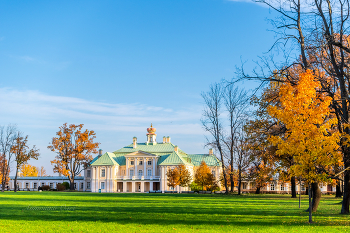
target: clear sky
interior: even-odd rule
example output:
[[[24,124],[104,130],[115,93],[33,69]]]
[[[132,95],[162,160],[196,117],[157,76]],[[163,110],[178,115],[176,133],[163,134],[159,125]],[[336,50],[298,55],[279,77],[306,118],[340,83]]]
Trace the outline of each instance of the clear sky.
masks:
[[[248,68],[253,68],[250,64],[270,48],[274,41],[274,34],[267,30],[271,27],[265,19],[275,17],[268,8],[246,1],[208,0],[198,0],[108,1],[59,1],[0,1],[0,125],[16,124],[23,133],[29,135],[29,142],[38,146],[42,156],[37,160],[28,163],[38,166],[44,165],[49,174],[53,174],[50,162],[56,156],[46,148],[58,129],[64,123],[85,124],[86,128],[96,131],[97,140],[104,151],[114,151],[133,142],[131,137],[136,136],[141,143],[146,140],[146,128],[152,123],[157,129],[158,136],[157,141],[161,141],[163,136],[170,136],[172,142],[188,153],[206,153],[209,148],[204,148],[205,136],[200,121],[203,104],[200,93],[206,91],[211,83],[234,77],[235,66],[240,65],[242,60],[248,62]],[[252,83],[239,84],[249,89]]]

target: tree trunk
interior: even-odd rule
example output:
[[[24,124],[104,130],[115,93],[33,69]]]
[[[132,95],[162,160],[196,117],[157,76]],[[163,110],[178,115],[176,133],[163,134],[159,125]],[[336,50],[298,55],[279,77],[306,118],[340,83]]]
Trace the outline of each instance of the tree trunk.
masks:
[[[241,195],[241,172],[239,168],[239,176],[238,189],[238,195]]]
[[[292,198],[297,198],[296,187],[296,179],[293,175],[293,177],[291,177],[291,186]]]
[[[16,172],[14,182],[14,192],[18,191],[17,190],[17,178],[18,170],[18,166],[16,166]]]
[[[231,170],[230,178],[231,186],[231,192],[234,192],[234,179],[232,171],[232,168]]]
[[[257,187],[255,193],[256,194],[260,194],[260,187]]]
[[[75,190],[74,187],[74,178],[76,177],[72,176],[71,179],[69,176],[70,184],[70,189],[71,191]]]
[[[311,188],[310,187],[312,186],[308,185],[309,187],[309,191],[310,189],[308,196],[309,194],[309,206],[308,210],[309,214],[309,223],[312,223],[312,208],[311,193]]]
[[[308,186],[312,188],[309,191],[309,196],[312,196],[312,212],[316,212],[318,207],[319,203],[320,202],[322,193],[320,188],[319,187],[318,183],[312,183],[312,184]],[[309,211],[309,210],[310,209],[306,210]]]
[[[344,181],[343,197],[341,213],[344,214],[349,214],[349,210],[350,196],[350,188],[349,179],[350,174],[349,170],[346,170],[344,173]],[[345,168],[349,167],[349,163],[350,163],[349,161],[348,164],[345,164]]]
[[[340,185],[340,180],[337,180],[336,187],[336,193],[335,197],[337,198],[342,197],[342,193]]]

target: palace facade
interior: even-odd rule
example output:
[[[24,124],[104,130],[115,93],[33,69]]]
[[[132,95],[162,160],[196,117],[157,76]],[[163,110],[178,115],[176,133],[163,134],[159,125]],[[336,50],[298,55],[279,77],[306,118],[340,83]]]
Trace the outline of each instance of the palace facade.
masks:
[[[101,149],[99,155],[94,158],[87,169],[84,172],[84,176],[86,191],[97,192],[148,192],[157,191],[161,192],[174,191],[167,184],[167,170],[181,164],[185,165],[186,167],[193,175],[196,168],[203,160],[210,168],[218,181],[221,170],[221,163],[213,153],[212,149],[209,150],[209,154],[188,154],[183,151],[177,146],[171,143],[170,137],[163,137],[163,142],[157,142],[156,137],[156,129],[151,126],[147,131],[147,140],[143,143],[139,143],[136,137],[133,138],[133,143],[113,152],[107,152],[103,154]],[[174,190],[178,192],[186,191],[188,189],[177,186]]]

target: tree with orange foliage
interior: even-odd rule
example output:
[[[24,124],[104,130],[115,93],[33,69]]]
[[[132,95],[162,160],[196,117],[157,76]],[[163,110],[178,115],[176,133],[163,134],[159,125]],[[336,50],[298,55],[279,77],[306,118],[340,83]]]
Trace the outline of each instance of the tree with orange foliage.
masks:
[[[302,176],[311,190],[311,184],[316,185],[320,182],[326,182],[330,180],[326,169],[340,160],[340,154],[338,153],[340,136],[339,132],[332,130],[337,123],[337,118],[330,118],[330,111],[329,106],[331,103],[332,99],[321,93],[317,93],[317,89],[321,87],[319,82],[315,80],[312,71],[308,70],[300,74],[298,83],[294,86],[288,83],[284,83],[280,88],[280,106],[269,106],[268,109],[269,114],[283,123],[287,129],[284,137],[276,136],[272,136],[268,139],[278,148],[276,153],[283,154],[289,153],[293,155],[295,163],[291,168],[291,172],[296,176]],[[309,222],[312,223],[312,216],[313,206],[311,202],[311,193],[309,193]],[[317,209],[318,202],[314,207]]]
[[[10,167],[8,167],[8,163],[6,159],[4,159],[5,156],[4,155],[0,155],[0,180],[2,181],[4,177],[5,182],[3,183],[7,184],[9,180],[9,177],[3,175],[3,171],[7,171],[10,172]]]
[[[215,186],[216,182],[215,178],[212,173],[210,169],[204,161],[202,161],[200,165],[197,169],[195,173],[195,177],[194,182],[197,184],[202,186],[202,191],[206,188],[208,187],[209,189],[213,186]]]
[[[21,172],[21,175],[24,177],[37,177],[38,175],[38,168],[29,164],[23,164],[20,168]]]
[[[188,187],[190,185],[192,178],[190,171],[188,170],[184,164],[181,164],[177,166],[177,168],[179,172],[179,185],[182,187]]]
[[[83,131],[83,124],[76,125],[72,124],[68,126],[66,122],[56,134],[58,137],[53,137],[52,141],[48,147],[51,151],[56,152],[56,159],[50,162],[54,165],[54,171],[67,176],[70,182],[70,189],[74,191],[74,183],[75,177],[81,173],[81,171],[87,167],[93,158],[91,154],[96,154],[99,143],[94,142],[95,137],[95,132],[87,130]]]
[[[16,193],[17,189],[17,174],[19,169],[31,159],[35,159],[37,160],[39,156],[39,151],[34,145],[32,149],[29,149],[28,142],[28,135],[24,137],[23,136],[22,137],[20,132],[18,132],[15,141],[14,145],[11,148],[11,153],[13,153],[15,158],[16,164],[16,168],[15,181],[14,179],[15,188],[14,190]],[[28,175],[31,176],[37,176],[37,169],[34,167],[36,170],[36,175]],[[28,165],[29,166],[31,167],[32,166]]]
[[[180,175],[179,171],[177,167],[176,167],[172,169],[170,168],[168,168],[168,170],[166,174],[167,176],[167,184],[168,186],[172,187],[173,192],[174,194],[174,190],[176,186],[180,184]]]

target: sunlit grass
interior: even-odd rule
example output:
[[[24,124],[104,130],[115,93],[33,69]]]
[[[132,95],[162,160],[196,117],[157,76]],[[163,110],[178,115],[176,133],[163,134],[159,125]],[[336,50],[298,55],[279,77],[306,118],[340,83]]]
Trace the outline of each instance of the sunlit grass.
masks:
[[[0,232],[63,232],[67,231],[84,232],[107,232],[111,231],[132,232],[167,232],[171,231],[188,232],[244,232],[248,231],[257,232],[279,232],[283,231],[294,232],[343,232],[350,231],[350,216],[339,214],[341,207],[340,203],[341,199],[337,199],[332,196],[324,196],[320,203],[319,210],[314,215],[315,224],[308,224],[308,214],[305,210],[308,202],[306,196],[302,196],[302,208],[298,209],[298,199],[291,199],[289,195],[246,195],[240,196],[181,194],[126,194],[50,192],[6,192],[0,194]]]

